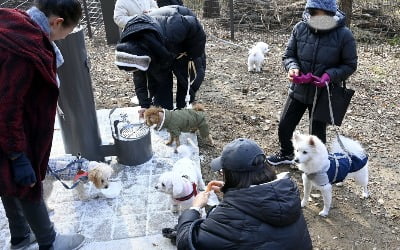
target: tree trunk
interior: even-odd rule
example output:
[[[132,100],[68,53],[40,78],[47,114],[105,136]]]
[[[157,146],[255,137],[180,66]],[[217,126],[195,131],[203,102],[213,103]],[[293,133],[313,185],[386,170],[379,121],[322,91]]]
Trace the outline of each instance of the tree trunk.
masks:
[[[352,10],[353,0],[340,0],[339,5],[339,9],[343,11],[346,15],[346,26],[349,27],[350,27],[352,15]]]
[[[203,17],[210,18],[220,17],[220,8],[219,1],[217,0],[204,0],[203,11]]]

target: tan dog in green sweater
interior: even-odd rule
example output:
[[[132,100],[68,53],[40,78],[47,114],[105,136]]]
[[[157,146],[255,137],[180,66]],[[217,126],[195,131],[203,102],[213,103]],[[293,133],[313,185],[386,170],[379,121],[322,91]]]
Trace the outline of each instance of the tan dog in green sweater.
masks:
[[[179,135],[183,132],[190,132],[194,133],[195,131],[199,130],[200,135],[203,139],[207,139],[210,144],[213,145],[213,140],[209,132],[209,128],[205,116],[204,111],[204,107],[200,104],[193,105],[193,109],[187,109],[177,110],[171,111],[156,107],[152,107],[147,109],[144,113],[144,117],[148,126],[157,125],[156,129],[160,130],[164,128],[170,133],[170,139],[165,143],[170,146],[175,140],[177,148],[180,144]]]

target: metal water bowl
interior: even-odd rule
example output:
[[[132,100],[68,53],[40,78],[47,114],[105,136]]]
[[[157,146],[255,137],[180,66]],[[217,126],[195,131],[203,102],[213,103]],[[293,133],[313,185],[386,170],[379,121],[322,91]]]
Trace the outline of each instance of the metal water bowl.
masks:
[[[145,136],[149,131],[148,127],[143,124],[128,124],[120,129],[119,133],[120,137],[124,138],[125,139],[137,139]]]
[[[143,123],[130,123],[126,120],[126,116],[122,116],[122,121],[116,119],[113,123],[114,128],[112,128],[114,141],[115,141],[115,150],[117,157],[118,162],[123,165],[134,166],[142,164],[151,159],[153,154],[152,150],[150,129]]]

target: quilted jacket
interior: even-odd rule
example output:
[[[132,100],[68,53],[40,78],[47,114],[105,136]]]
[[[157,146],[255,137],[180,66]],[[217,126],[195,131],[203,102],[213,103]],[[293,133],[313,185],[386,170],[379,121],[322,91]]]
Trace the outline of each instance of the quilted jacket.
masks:
[[[316,76],[320,76],[327,71],[331,79],[331,84],[340,84],[350,76],[357,69],[357,53],[355,40],[351,32],[345,25],[345,15],[338,10],[334,18],[337,20],[337,25],[333,28],[327,31],[317,30],[309,26],[307,21],[308,16],[305,11],[303,20],[295,25],[287,46],[286,50],[283,56],[283,64],[286,70],[296,68],[305,74],[310,72]],[[312,104],[315,91],[315,86],[311,84],[290,84],[289,95],[293,98],[305,104]]]
[[[123,51],[131,54],[140,55],[147,55],[151,57],[151,62],[149,68],[146,72],[142,71],[138,71],[134,73],[134,77],[135,91],[141,107],[148,108],[152,103],[152,98],[159,85],[172,82],[172,65],[177,57],[182,53],[186,53],[189,59],[195,59],[204,55],[206,39],[206,36],[201,24],[192,12],[188,8],[181,6],[165,6],[149,13],[149,15],[139,15],[131,19],[126,26],[121,35],[120,45],[126,43],[134,44],[139,51]]]
[[[206,219],[201,220],[198,212],[190,209],[183,212],[178,221],[177,234],[177,245],[178,249],[195,249],[199,250],[204,249],[236,249],[247,250],[251,249],[268,250],[284,250],[282,249],[305,250],[312,249],[312,244],[306,223],[301,208],[298,189],[295,183],[289,178],[285,178],[247,188],[230,190],[225,193],[222,201],[215,209],[211,211]]]

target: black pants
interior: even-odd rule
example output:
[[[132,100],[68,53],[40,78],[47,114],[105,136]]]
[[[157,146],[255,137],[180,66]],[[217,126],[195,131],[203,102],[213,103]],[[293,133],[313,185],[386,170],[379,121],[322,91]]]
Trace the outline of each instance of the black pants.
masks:
[[[56,233],[50,220],[45,203],[42,198],[39,202],[33,202],[19,199],[14,197],[1,197],[1,198],[9,224],[10,233],[12,238],[22,238],[28,236],[31,229],[35,235],[39,246],[52,245],[55,239]]]
[[[179,109],[186,106],[185,98],[187,94],[188,84],[188,58],[185,56],[181,58],[174,61],[173,72],[177,79],[176,107]],[[194,82],[190,86],[189,92],[190,96],[190,104],[195,100],[195,95],[200,86],[203,81],[205,76],[206,62],[206,56],[204,53],[202,56],[197,58],[193,60],[195,69],[197,74],[192,74],[195,72],[190,71],[190,80]]]
[[[157,87],[149,86],[150,95],[155,97],[154,98],[153,103],[154,106],[158,106],[169,110],[173,110],[173,78],[172,71],[167,71],[163,72],[155,77],[151,75],[148,75],[149,79],[148,78],[149,82],[155,82],[159,83],[155,86]]]
[[[307,108],[309,112],[309,117],[311,116],[312,104],[305,104],[298,101],[290,97],[288,97],[282,113],[279,125],[278,131],[278,135],[281,148],[281,154],[285,155],[289,155],[293,154],[294,150],[291,140],[296,127],[299,123]],[[312,129],[311,134],[315,135],[324,143],[326,143],[326,130],[327,124],[323,122],[315,121],[315,119],[312,123]]]

